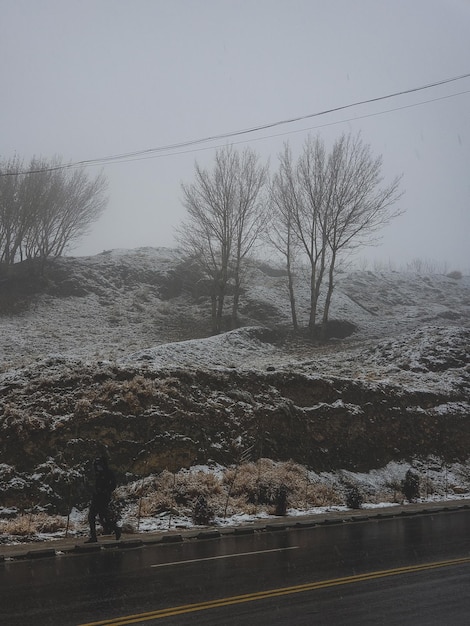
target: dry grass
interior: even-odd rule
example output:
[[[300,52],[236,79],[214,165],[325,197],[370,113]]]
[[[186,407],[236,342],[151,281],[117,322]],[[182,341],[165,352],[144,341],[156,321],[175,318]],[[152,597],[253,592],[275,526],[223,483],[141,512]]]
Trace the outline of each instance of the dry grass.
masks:
[[[44,513],[36,513],[34,514],[23,514],[17,517],[5,520],[0,520],[0,532],[3,534],[22,537],[28,537],[44,533],[50,534],[59,532],[66,529],[67,519],[60,516],[50,516]]]
[[[344,504],[344,495],[333,487],[321,482],[312,482],[305,468],[293,462],[276,463],[268,459],[260,459],[255,463],[251,462],[222,470],[218,473],[183,470],[175,474],[165,471],[152,480],[142,481],[140,487],[133,485],[128,489],[121,489],[120,498],[126,498],[131,492],[138,502],[140,517],[149,517],[164,513],[186,515],[192,514],[194,504],[198,496],[203,495],[216,517],[243,513],[253,515],[261,513],[274,514],[281,487],[286,490],[288,507],[300,509]]]
[[[182,511],[187,512],[191,510],[194,502],[199,495],[203,495],[210,500],[214,500],[224,492],[220,481],[215,475],[200,471],[195,473],[187,472],[180,472],[175,474],[165,471],[152,481],[142,486],[140,506],[140,516],[145,517],[166,512],[175,513]]]
[[[195,468],[174,473],[165,471],[119,487],[115,493],[116,509],[126,511],[122,521],[128,533],[138,526],[141,519],[163,516],[170,520],[177,517],[195,519],[195,502],[201,495],[210,513],[209,524],[215,519],[243,514],[248,515],[275,514],[282,489],[287,494],[287,508],[307,511],[316,507],[329,507],[347,504],[347,485],[358,488],[363,504],[400,503],[404,501],[402,481],[398,477],[374,482],[342,472],[334,474],[318,475],[293,462],[276,462],[264,458],[257,461],[209,471]],[[0,534],[29,539],[40,533],[50,533],[65,532],[66,518],[38,513],[31,513],[0,521]],[[421,497],[440,492],[439,488],[425,475],[420,474]],[[75,525],[75,531],[87,532],[86,517]],[[452,491],[451,482],[447,488]]]

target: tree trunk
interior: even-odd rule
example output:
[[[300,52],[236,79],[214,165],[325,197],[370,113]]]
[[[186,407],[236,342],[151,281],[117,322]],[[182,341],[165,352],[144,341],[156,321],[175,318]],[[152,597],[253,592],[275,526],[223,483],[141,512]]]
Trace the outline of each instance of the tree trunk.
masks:
[[[215,335],[218,331],[217,330],[217,299],[215,294],[211,294],[211,313],[212,327],[212,331]]]
[[[239,297],[239,288],[235,287],[235,291],[234,296],[232,311],[232,328],[236,328],[238,325],[238,319]]]
[[[325,303],[323,314],[322,324],[326,325],[328,321],[329,312],[331,301],[332,296],[334,288],[334,273],[336,258],[336,254],[337,253],[333,252],[329,268],[329,275],[328,286]]]
[[[287,261],[288,287],[289,293],[291,312],[293,328],[296,333],[298,330],[298,323],[296,310],[296,306],[294,284],[294,280],[290,260],[288,254]]]
[[[308,326],[310,331],[313,332],[315,327],[318,300],[317,285],[315,266],[313,264],[311,269],[310,284],[310,307],[309,324]]]
[[[216,327],[216,333],[219,334],[222,330],[222,325],[224,300],[224,296],[220,293],[217,299]]]
[[[311,299],[308,329],[312,332],[313,332],[315,328],[316,320],[316,307],[317,305],[315,296],[312,292]]]
[[[223,323],[222,325],[224,303],[225,297],[226,283],[225,279],[220,279],[217,283],[217,299],[216,322],[216,333],[220,333],[222,330]]]
[[[240,296],[241,282],[240,277],[239,268],[237,268],[235,273],[234,294],[232,310],[232,328],[236,328],[238,325],[238,313]]]

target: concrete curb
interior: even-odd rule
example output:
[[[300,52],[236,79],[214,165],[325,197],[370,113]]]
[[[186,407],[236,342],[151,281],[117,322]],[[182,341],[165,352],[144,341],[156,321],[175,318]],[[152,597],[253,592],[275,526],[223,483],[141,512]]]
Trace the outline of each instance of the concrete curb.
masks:
[[[274,532],[334,525],[372,521],[380,521],[407,516],[432,515],[470,509],[470,499],[440,503],[417,503],[392,506],[379,509],[370,509],[350,510],[342,512],[335,511],[314,515],[276,518],[275,520],[260,520],[241,526],[199,528],[135,535],[120,541],[108,540],[90,544],[78,543],[76,538],[54,540],[38,543],[41,547],[37,549],[31,549],[31,544],[0,545],[0,565],[19,560],[31,560],[58,557],[65,555],[98,553],[115,549],[123,550],[141,548],[146,546],[195,540],[210,540],[232,535],[237,536],[265,532]]]

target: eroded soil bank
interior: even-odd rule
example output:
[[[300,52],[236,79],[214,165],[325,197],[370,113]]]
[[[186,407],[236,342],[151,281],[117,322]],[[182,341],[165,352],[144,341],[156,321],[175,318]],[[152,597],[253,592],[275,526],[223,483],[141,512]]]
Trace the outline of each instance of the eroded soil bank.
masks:
[[[292,460],[317,472],[338,469],[365,471],[384,466],[392,460],[407,460],[434,455],[448,462],[467,461],[470,442],[465,388],[439,392],[408,389],[396,385],[279,371],[265,372],[229,370],[167,369],[158,371],[127,369],[111,365],[63,365],[55,371],[52,360],[49,365],[56,374],[45,368],[41,375],[3,385],[3,399],[0,480],[4,507],[32,503],[60,507],[72,487],[77,500],[89,498],[86,482],[90,459],[103,452],[109,456],[122,484],[143,476],[213,462],[226,466],[237,463],[246,451],[249,459],[269,458],[275,461]]]

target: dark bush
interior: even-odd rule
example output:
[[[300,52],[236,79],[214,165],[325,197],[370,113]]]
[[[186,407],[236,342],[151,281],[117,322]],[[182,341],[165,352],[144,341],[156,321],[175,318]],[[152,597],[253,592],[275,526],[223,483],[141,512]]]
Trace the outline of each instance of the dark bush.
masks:
[[[346,488],[346,504],[348,508],[355,509],[360,509],[363,503],[363,498],[361,493],[357,486],[349,484]]]
[[[287,495],[288,491],[286,486],[282,483],[277,490],[275,497],[275,514],[279,516],[285,516],[287,512]]]
[[[257,487],[256,491],[250,492],[247,498],[249,502],[253,504],[266,505],[274,505],[276,496],[276,489],[274,485],[270,483],[260,482]]]
[[[350,336],[357,330],[357,326],[351,322],[344,320],[329,320],[325,323],[316,325],[313,333],[313,337],[321,340],[336,339],[343,339]]]
[[[403,479],[402,487],[403,493],[406,499],[410,502],[415,501],[419,496],[419,475],[415,472],[410,469],[406,473],[404,481]]]
[[[193,510],[193,514],[192,518],[195,525],[208,525],[212,521],[214,517],[214,513],[212,509],[209,505],[205,496],[200,494],[196,500],[195,505]]]

